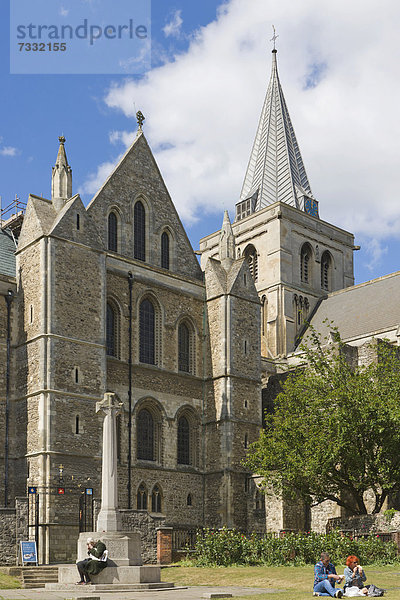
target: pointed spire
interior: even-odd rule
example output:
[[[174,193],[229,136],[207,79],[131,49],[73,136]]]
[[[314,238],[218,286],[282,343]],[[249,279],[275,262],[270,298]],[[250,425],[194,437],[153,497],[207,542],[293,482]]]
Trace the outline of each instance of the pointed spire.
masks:
[[[274,46],[272,53],[272,72],[248,166],[241,193],[240,202],[252,198],[251,212],[259,210],[277,201],[285,202],[300,209],[304,209],[305,198],[313,199],[311,190],[285,100],[279,79],[276,59],[277,51]],[[274,30],[274,45],[277,37]]]
[[[59,139],[60,144],[55,166],[52,169],[52,201],[57,211],[59,211],[68,199],[72,197],[72,170],[68,163],[64,145],[66,140],[64,136],[60,136]]]
[[[228,270],[235,259],[235,240],[232,227],[229,216],[227,209],[226,211],[225,209],[222,227],[220,231],[219,244],[219,258],[224,268]]]

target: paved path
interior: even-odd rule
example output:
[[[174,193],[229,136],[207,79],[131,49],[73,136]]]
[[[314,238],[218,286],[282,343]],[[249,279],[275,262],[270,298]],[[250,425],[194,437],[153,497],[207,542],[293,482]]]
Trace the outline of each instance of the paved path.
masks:
[[[225,592],[234,596],[252,595],[266,593],[275,593],[282,590],[272,589],[240,587],[227,586],[225,587],[215,587],[199,586],[182,588],[178,587],[165,590],[147,590],[132,592],[91,592],[89,587],[79,587],[78,585],[76,590],[60,591],[49,591],[42,588],[38,589],[24,589],[0,590],[0,600],[60,600],[81,599],[90,600],[95,598],[103,600],[201,600],[204,594],[214,593],[219,594]]]

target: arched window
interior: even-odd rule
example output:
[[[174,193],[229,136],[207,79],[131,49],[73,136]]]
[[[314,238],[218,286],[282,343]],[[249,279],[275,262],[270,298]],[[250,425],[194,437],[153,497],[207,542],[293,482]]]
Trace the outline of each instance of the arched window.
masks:
[[[169,236],[167,232],[163,232],[161,238],[161,267],[165,269],[169,269],[170,259],[169,252],[170,254],[170,249]]]
[[[300,271],[301,281],[304,283],[310,283],[310,270],[311,250],[309,244],[304,244],[301,249],[300,264]]]
[[[155,485],[152,492],[152,512],[159,513],[163,512],[162,511],[162,499],[161,490],[159,486]]]
[[[191,465],[190,454],[190,430],[189,423],[186,417],[183,416],[179,418],[178,425],[177,455],[178,460],[178,464]]]
[[[190,372],[190,334],[188,326],[184,323],[180,323],[178,330],[178,370],[185,372]]]
[[[134,208],[134,258],[145,262],[145,210],[143,205],[141,201],[136,201]]]
[[[246,257],[250,271],[254,281],[257,282],[258,280],[258,258],[257,251],[253,245],[250,245],[245,248],[244,255]]]
[[[325,251],[322,255],[321,260],[321,287],[323,290],[330,291],[331,287],[332,260],[329,252]]]
[[[118,246],[118,222],[116,214],[114,212],[110,212],[108,219],[108,249],[111,251],[117,252]]]
[[[149,410],[143,408],[139,413],[137,419],[137,458],[140,460],[148,460],[153,461],[155,460],[154,427],[154,422],[153,417]]]
[[[309,313],[309,302],[307,298],[302,296],[298,296],[295,294],[293,298],[293,304],[295,323],[295,330],[298,334],[306,321],[307,321]]]
[[[107,302],[106,311],[106,352],[108,356],[119,357],[119,319],[118,310],[109,302]]]
[[[261,491],[257,489],[254,497],[255,509],[258,511],[265,511],[265,503],[264,496]]]
[[[139,361],[148,364],[155,364],[155,312],[154,307],[151,301],[145,298],[140,304],[139,313]]]
[[[140,510],[147,510],[147,491],[145,486],[142,482],[138,488],[137,497],[137,509]]]

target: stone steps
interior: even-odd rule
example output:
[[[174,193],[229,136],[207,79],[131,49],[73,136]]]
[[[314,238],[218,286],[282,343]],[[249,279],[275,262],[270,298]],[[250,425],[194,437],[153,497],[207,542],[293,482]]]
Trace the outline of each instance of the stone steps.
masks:
[[[21,569],[22,588],[26,589],[39,588],[44,588],[46,583],[58,583],[58,566],[39,566],[37,567],[25,567]]]

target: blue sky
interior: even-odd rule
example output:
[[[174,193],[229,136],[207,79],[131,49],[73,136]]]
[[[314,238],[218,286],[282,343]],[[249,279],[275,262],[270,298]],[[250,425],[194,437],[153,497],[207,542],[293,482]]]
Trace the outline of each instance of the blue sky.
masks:
[[[276,25],[279,73],[313,193],[319,201],[321,217],[356,234],[356,243],[363,247],[355,256],[356,282],[364,281],[399,269],[400,230],[399,173],[398,165],[400,132],[397,117],[400,94],[398,79],[399,52],[397,34],[400,12],[395,0],[387,0],[384,10],[371,0],[347,2],[340,0],[326,10],[318,0],[305,0],[295,5],[289,0],[282,0],[278,6],[273,0],[230,0],[225,3],[214,0],[151,1],[152,69],[143,76],[103,75],[9,75],[9,11],[6,0],[0,4],[0,193],[4,207],[16,194],[25,202],[29,193],[50,195],[51,169],[57,154],[59,135],[65,134],[68,159],[73,169],[73,188],[87,204],[129,143],[136,128],[134,113],[140,108],[146,116],[144,129],[195,250],[201,237],[219,228],[225,208],[233,218],[269,77],[272,24]],[[65,12],[72,3],[94,3],[99,0],[50,0]]]

